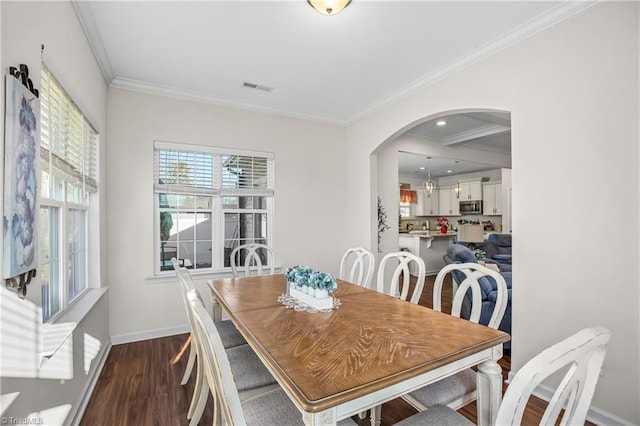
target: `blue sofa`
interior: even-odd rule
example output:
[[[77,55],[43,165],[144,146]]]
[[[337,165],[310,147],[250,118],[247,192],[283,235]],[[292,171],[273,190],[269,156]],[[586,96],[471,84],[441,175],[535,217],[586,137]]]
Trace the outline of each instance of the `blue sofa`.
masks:
[[[482,293],[482,308],[479,323],[487,325],[494,308],[497,295],[497,286],[495,280],[490,277],[484,277],[479,280]],[[447,264],[456,263],[478,263],[475,255],[467,246],[460,244],[453,244],[448,247],[446,254],[442,257]],[[508,289],[508,301],[504,316],[500,325],[499,329],[511,335],[512,291],[512,274],[511,270],[504,272],[501,268],[500,273],[504,278]],[[471,302],[471,295],[469,290],[462,307],[461,316],[467,319],[469,318]],[[462,273],[454,271],[453,277],[459,285],[464,276]],[[504,344],[504,349],[510,349],[510,341]],[[491,263],[491,260],[486,261]]]
[[[491,260],[498,264],[501,271],[512,271],[512,238],[511,234],[490,234],[484,242],[481,249],[484,250],[486,254],[486,258]]]

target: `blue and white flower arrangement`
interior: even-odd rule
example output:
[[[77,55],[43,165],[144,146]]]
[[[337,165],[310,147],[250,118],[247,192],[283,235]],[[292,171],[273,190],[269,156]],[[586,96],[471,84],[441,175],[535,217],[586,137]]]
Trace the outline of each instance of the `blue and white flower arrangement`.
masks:
[[[287,269],[285,273],[285,278],[287,282],[295,285],[296,290],[313,296],[317,298],[326,298],[331,293],[337,291],[337,282],[333,275],[323,272],[318,271],[310,267],[302,265],[297,265]]]

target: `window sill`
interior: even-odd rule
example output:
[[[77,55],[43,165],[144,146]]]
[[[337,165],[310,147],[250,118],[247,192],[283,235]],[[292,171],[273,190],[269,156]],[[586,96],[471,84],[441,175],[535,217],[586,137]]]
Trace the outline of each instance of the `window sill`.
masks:
[[[226,269],[215,271],[208,270],[199,272],[199,271],[189,269],[188,271],[193,279],[201,280],[205,280],[223,278],[227,278],[232,276],[232,272],[230,268],[226,268]],[[175,271],[166,271],[166,272],[151,276],[146,277],[145,282],[148,284],[154,284],[175,283],[177,278],[176,277]],[[275,273],[282,273],[282,267],[275,266]]]
[[[60,316],[56,318],[53,324],[64,322],[71,322],[80,323],[100,299],[107,291],[108,287],[102,287],[100,288],[90,288],[83,294],[76,299]]]
[[[101,288],[91,288],[86,291],[70,306],[59,316],[52,322],[43,324],[41,332],[42,336],[42,342],[39,354],[41,367],[58,352],[72,334],[79,323],[81,322],[107,291],[107,287]]]

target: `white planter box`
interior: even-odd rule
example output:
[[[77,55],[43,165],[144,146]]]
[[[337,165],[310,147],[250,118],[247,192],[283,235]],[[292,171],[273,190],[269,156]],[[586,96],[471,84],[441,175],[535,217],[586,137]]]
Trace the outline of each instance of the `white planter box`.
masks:
[[[290,296],[295,298],[301,301],[307,305],[316,309],[322,310],[323,309],[333,309],[333,297],[328,297],[320,299],[314,297],[304,293],[292,287],[290,290]]]

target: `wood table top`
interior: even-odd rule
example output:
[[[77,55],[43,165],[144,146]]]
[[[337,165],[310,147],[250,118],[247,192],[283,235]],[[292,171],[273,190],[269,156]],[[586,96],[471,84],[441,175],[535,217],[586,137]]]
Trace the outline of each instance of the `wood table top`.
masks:
[[[214,280],[212,284],[214,296],[280,382],[307,412],[319,412],[363,395],[373,392],[508,341],[508,334],[339,280],[335,296],[342,302],[340,307],[328,313],[299,312],[285,307],[277,301],[277,297],[284,293],[286,284],[283,274]]]

